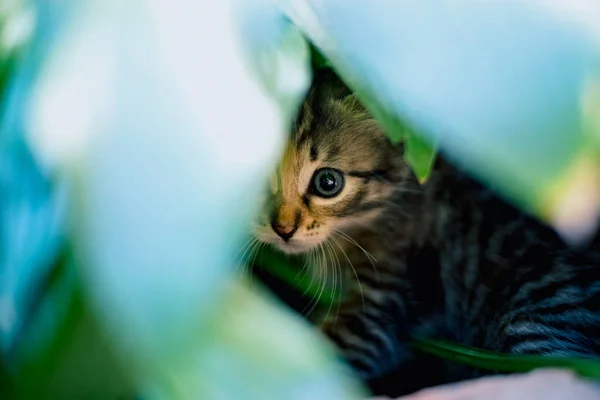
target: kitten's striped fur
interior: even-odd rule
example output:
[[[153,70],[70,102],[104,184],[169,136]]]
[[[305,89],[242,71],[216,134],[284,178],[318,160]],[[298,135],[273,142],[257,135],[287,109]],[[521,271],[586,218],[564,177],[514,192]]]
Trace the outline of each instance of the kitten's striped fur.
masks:
[[[569,249],[553,231],[500,200],[488,190],[458,171],[442,159],[438,160],[428,182],[420,187],[402,158],[402,147],[392,145],[375,122],[354,97],[347,92],[330,72],[319,75],[300,112],[272,189],[272,196],[257,232],[257,238],[290,253],[318,251],[326,267],[338,271],[338,265],[344,268],[347,285],[355,280],[341,246],[356,271],[361,285],[352,284],[349,298],[340,309],[330,312],[322,327],[363,379],[373,381],[388,375],[401,382],[404,376],[398,372],[416,359],[405,342],[411,333],[449,339],[486,349],[523,354],[547,354],[563,356],[596,356],[600,354],[600,251],[594,243],[586,251]],[[323,166],[335,167],[346,175],[346,185],[338,198],[320,199],[306,192],[314,170]],[[296,225],[297,230],[288,243],[283,241],[270,229],[273,222]],[[470,376],[458,368],[453,376],[447,369],[436,383]],[[369,256],[351,241],[356,242],[377,260],[374,268]],[[321,253],[324,241],[331,251]]]

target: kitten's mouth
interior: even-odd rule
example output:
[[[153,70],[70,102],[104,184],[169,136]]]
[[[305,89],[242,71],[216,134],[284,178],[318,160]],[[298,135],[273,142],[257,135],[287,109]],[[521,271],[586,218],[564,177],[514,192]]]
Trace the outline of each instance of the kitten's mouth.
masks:
[[[271,245],[283,252],[289,254],[299,254],[304,253],[309,251],[314,246],[307,245],[292,241],[286,242],[281,241],[281,242]]]
[[[314,249],[319,247],[321,242],[318,240],[301,240],[301,238],[293,237],[286,241],[276,235],[270,234],[259,234],[254,237],[260,242],[268,245],[276,250],[289,255],[298,255],[303,253],[307,253]]]
[[[308,243],[292,239],[288,241],[284,241],[278,238],[269,238],[265,241],[264,238],[260,241],[269,245],[275,249],[281,252],[291,255],[296,255],[309,252],[311,250],[319,246],[318,244],[312,243]]]

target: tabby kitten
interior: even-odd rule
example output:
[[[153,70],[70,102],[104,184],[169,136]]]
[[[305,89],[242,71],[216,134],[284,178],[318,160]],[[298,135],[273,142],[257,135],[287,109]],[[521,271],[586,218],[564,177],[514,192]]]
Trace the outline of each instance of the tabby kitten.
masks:
[[[365,381],[374,382],[387,376],[400,383],[406,376],[398,372],[418,359],[407,344],[410,334],[451,340],[486,349],[519,354],[543,354],[559,356],[596,356],[600,354],[600,253],[596,244],[584,251],[568,248],[553,231],[507,204],[442,159],[438,160],[428,182],[420,186],[403,158],[403,148],[390,143],[381,128],[357,100],[330,71],[317,75],[298,117],[276,174],[272,181],[268,201],[255,232],[256,238],[286,253],[311,254],[320,272],[343,279],[346,298],[338,310],[331,310],[322,323],[322,329],[338,347],[345,358]],[[471,377],[472,371],[445,368],[432,384]]]

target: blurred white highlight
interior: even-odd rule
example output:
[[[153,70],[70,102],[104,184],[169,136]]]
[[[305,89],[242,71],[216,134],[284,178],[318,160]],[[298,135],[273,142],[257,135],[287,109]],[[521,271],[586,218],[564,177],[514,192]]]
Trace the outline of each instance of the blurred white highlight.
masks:
[[[114,77],[116,58],[113,44],[115,37],[101,26],[102,19],[88,13],[86,17],[76,23],[68,32],[55,50],[32,96],[28,132],[30,142],[45,166],[51,169],[71,163],[80,159],[90,141],[92,132],[103,131],[93,126],[108,119],[115,101],[114,96]],[[86,29],[79,28],[87,25]]]
[[[0,6],[0,47],[4,53],[9,53],[19,47],[27,41],[31,35],[35,26],[36,21],[36,17],[33,11],[30,7],[24,7],[13,1],[8,1],[9,5]]]

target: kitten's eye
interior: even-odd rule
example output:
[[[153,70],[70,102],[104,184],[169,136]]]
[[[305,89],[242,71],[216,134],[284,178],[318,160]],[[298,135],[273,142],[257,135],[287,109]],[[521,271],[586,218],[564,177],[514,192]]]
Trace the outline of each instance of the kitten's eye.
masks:
[[[316,171],[313,176],[311,187],[311,192],[316,195],[325,198],[330,198],[339,194],[343,188],[344,184],[344,178],[342,173],[336,169],[328,168],[323,168]]]

